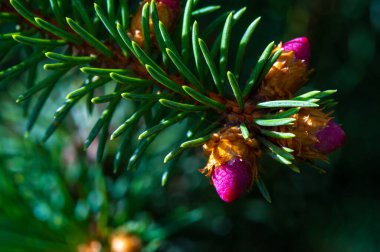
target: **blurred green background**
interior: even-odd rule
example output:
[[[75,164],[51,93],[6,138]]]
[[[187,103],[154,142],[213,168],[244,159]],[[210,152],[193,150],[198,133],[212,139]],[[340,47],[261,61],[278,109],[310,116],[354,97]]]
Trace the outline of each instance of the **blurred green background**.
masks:
[[[170,144],[170,133],[158,140],[145,156],[143,164],[138,171],[128,175],[121,171],[116,177],[109,169],[110,165],[106,161],[102,168],[93,163],[91,153],[87,155],[79,148],[95,117],[86,117],[84,109],[78,109],[63,129],[53,136],[47,145],[42,146],[35,141],[46,126],[59,102],[51,101],[30,140],[25,140],[22,134],[25,121],[22,117],[22,106],[16,106],[13,101],[23,89],[19,87],[0,91],[0,168],[0,189],[0,251],[25,251],[21,248],[8,250],[10,241],[14,239],[14,246],[25,237],[43,238],[47,241],[58,241],[63,246],[71,240],[74,248],[77,241],[72,236],[81,241],[71,230],[91,237],[91,223],[101,223],[102,203],[109,202],[104,224],[110,228],[125,226],[142,237],[145,243],[153,250],[176,252],[181,251],[306,251],[362,252],[380,251],[380,171],[377,162],[379,155],[377,139],[380,108],[379,92],[380,88],[377,60],[380,56],[380,0],[269,0],[221,1],[213,0],[206,3],[222,4],[224,10],[248,7],[245,17],[232,33],[237,42],[253,18],[262,15],[262,21],[249,49],[246,65],[253,66],[258,54],[269,41],[285,41],[298,36],[309,36],[312,48],[311,66],[315,69],[309,85],[304,89],[339,89],[335,99],[340,102],[335,111],[335,119],[343,125],[348,137],[344,147],[332,155],[327,174],[322,175],[311,169],[303,169],[302,174],[293,174],[287,169],[269,160],[264,160],[264,178],[272,197],[272,204],[267,203],[255,188],[235,203],[228,205],[220,200],[206,178],[197,171],[206,161],[200,152],[184,156],[175,168],[166,187],[161,188],[162,158]],[[48,225],[56,234],[44,234],[23,229],[26,220]],[[58,178],[63,182],[51,182],[53,192],[56,184],[63,183],[61,189],[57,189],[55,197],[46,192],[46,180]],[[95,183],[93,178],[101,169],[105,170],[105,176],[99,175],[103,182]],[[65,202],[58,202],[66,187],[70,195]],[[29,251],[49,251],[49,246],[35,250],[32,240]],[[183,134],[183,128],[176,127],[178,134]],[[64,247],[58,247],[56,251],[67,251]],[[107,155],[112,156],[114,150],[110,148]],[[40,174],[53,174],[48,179]],[[90,123],[82,123],[84,116]],[[159,245],[155,246],[155,240],[160,240]],[[8,191],[14,186],[13,194]],[[42,192],[47,194],[45,199]]]

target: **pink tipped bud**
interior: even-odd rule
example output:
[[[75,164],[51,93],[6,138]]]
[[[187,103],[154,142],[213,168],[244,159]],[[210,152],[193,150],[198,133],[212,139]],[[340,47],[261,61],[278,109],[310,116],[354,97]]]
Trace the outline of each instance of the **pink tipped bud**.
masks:
[[[173,11],[178,12],[180,11],[180,0],[157,0],[158,3],[162,3],[164,4],[173,10]]]
[[[314,148],[323,153],[329,153],[339,148],[343,145],[345,141],[346,135],[344,131],[338,124],[331,120],[327,125],[327,126],[320,130],[316,135],[317,139],[318,139],[319,143],[315,144]]]
[[[227,203],[231,203],[238,198],[244,193],[248,190],[252,183],[253,177],[253,173],[251,168],[249,164],[245,161],[238,158],[230,161],[214,169],[211,175],[212,181],[217,192],[221,199]]]
[[[284,50],[285,51],[293,51],[295,55],[296,59],[302,60],[309,64],[310,60],[310,46],[309,41],[307,37],[300,37],[289,41],[283,44],[282,47]]]

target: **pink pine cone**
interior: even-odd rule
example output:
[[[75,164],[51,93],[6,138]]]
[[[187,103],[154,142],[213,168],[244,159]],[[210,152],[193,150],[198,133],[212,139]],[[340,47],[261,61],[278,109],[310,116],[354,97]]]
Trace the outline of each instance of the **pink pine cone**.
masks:
[[[309,41],[307,37],[300,37],[289,41],[283,44],[282,47],[284,51],[293,51],[295,55],[296,59],[302,60],[306,62],[308,65],[310,62],[310,45]]]
[[[230,161],[214,169],[211,176],[213,184],[218,194],[222,200],[228,203],[231,203],[238,198],[249,189],[252,183],[253,177],[252,169],[248,163],[238,158]]]
[[[177,12],[178,11],[180,10],[180,0],[157,0],[158,3],[162,3],[166,5],[173,10]]]
[[[327,125],[326,127],[319,131],[316,135],[316,136],[319,141],[314,147],[319,151],[323,153],[330,153],[341,147],[344,143],[346,138],[346,135],[344,131],[338,124],[331,120]]]

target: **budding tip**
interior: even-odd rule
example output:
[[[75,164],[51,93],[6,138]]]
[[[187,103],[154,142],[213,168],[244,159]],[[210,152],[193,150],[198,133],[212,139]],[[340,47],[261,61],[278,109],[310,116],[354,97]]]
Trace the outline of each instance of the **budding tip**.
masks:
[[[298,37],[283,44],[282,47],[285,51],[293,51],[296,59],[302,60],[306,62],[308,65],[310,62],[310,46],[309,39],[306,37]]]
[[[316,134],[316,136],[319,142],[313,147],[319,151],[328,154],[338,149],[343,146],[344,143],[346,138],[346,135],[344,131],[338,124],[331,120],[325,127]]]
[[[211,175],[212,182],[220,198],[227,203],[231,203],[237,199],[249,189],[252,183],[253,177],[253,173],[249,163],[241,159],[236,158],[214,169]]]
[[[166,5],[174,11],[179,11],[180,7],[180,0],[157,0],[158,3],[162,3]]]

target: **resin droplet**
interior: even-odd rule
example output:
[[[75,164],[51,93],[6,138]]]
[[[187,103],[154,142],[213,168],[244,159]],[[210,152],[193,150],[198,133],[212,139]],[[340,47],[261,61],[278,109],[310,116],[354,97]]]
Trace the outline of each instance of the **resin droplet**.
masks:
[[[285,51],[293,51],[296,59],[302,60],[306,62],[308,65],[310,62],[310,45],[309,41],[307,37],[300,37],[289,41],[283,44],[282,47]]]
[[[253,177],[252,169],[248,163],[242,160],[237,158],[226,163],[214,169],[211,175],[212,182],[218,194],[222,200],[228,203],[231,203],[238,198],[247,191],[250,187],[252,183]]]
[[[346,137],[346,135],[344,131],[338,124],[333,121],[331,121],[327,124],[328,125],[318,132],[317,132],[316,136],[319,142],[313,147],[319,151],[326,154],[334,151],[339,148],[344,144]]]

